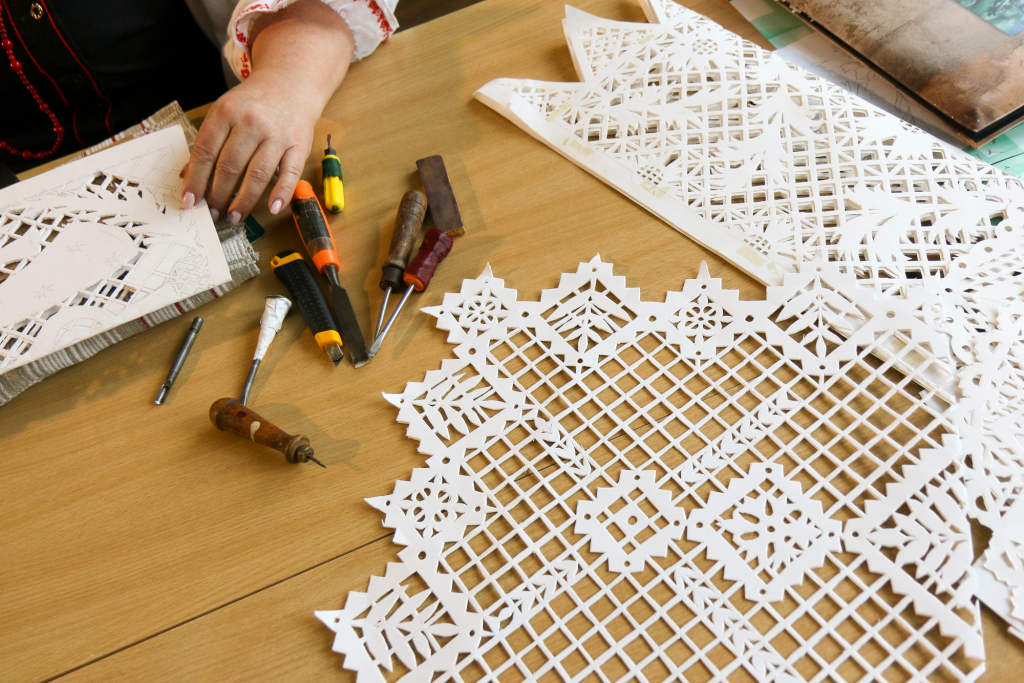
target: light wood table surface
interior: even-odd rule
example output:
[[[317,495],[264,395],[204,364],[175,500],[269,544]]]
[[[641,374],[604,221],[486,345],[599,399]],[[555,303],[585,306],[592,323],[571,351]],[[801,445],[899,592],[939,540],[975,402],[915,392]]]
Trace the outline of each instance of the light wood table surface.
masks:
[[[375,362],[360,371],[326,364],[299,315],[290,316],[270,351],[252,393],[251,406],[290,432],[308,434],[328,468],[287,465],[279,455],[213,429],[206,414],[212,401],[239,393],[249,365],[265,295],[284,291],[267,267],[271,256],[284,248],[302,249],[288,212],[272,218],[263,206],[255,214],[269,232],[260,244],[262,275],[197,311],[207,322],[165,407],[152,402],[193,316],[185,316],[126,341],[28,390],[0,411],[0,680],[13,682],[64,681],[354,681],[330,646],[333,634],[314,619],[313,610],[340,608],[348,590],[365,590],[367,579],[397,557],[391,535],[364,497],[383,495],[424,461],[381,392],[396,392],[438,366],[451,348],[420,307],[434,304],[488,264],[526,299],[556,285],[558,276],[598,253],[652,300],[696,274],[701,261],[745,298],[763,298],[763,287],[536,141],[472,98],[474,90],[495,77],[576,80],[561,26],[563,3],[555,0],[490,0],[393,37],[370,58],[354,66],[319,125],[305,177],[318,180],[319,143],[332,133],[344,165],[347,209],[332,222],[344,262],[343,280],[366,331],[381,301],[377,283],[400,197],[415,183],[415,159],[443,154],[468,228],[426,292],[407,307]],[[1024,647],[986,610],[984,627],[989,660],[985,681],[1021,681]],[[723,0],[686,0],[688,5],[767,48],[757,31]],[[635,0],[574,0],[579,8],[614,20],[645,21]]]

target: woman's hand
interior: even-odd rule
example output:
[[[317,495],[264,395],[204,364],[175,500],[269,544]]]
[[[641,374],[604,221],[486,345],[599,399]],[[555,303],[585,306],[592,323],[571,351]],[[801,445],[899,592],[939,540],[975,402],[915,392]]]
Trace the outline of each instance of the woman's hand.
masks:
[[[187,206],[205,197],[216,222],[228,206],[231,224],[239,222],[250,212],[278,169],[278,178],[270,197],[270,211],[275,214],[290,200],[310,149],[314,126],[321,112],[291,87],[292,83],[278,72],[255,71],[248,79],[225,94],[211,108],[196,139],[186,173],[184,201]]]
[[[251,32],[253,70],[249,78],[223,95],[212,106],[201,127],[184,174],[183,198],[186,209],[206,198],[215,222],[226,212],[231,223],[238,223],[249,214],[277,171],[278,178],[268,202],[271,213],[277,214],[290,200],[311,148],[313,129],[326,104],[343,79],[352,56],[353,40],[347,25],[339,15],[318,0],[300,0],[282,10],[261,16]]]

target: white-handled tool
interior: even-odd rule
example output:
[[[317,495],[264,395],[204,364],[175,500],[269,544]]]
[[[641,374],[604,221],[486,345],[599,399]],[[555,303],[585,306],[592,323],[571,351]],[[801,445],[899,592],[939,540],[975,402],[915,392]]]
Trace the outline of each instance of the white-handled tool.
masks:
[[[265,309],[260,321],[260,331],[253,360],[239,401],[244,405],[246,405],[260,364],[276,335],[280,330],[292,303],[288,298],[278,295],[271,295],[266,298]]]

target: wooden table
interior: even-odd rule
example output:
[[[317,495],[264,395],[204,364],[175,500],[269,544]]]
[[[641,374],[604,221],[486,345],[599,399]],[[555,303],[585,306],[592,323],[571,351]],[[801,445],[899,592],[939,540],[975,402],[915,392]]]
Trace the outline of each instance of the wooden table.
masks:
[[[424,461],[380,393],[400,391],[450,355],[450,346],[418,307],[435,304],[488,263],[526,298],[534,298],[560,274],[599,253],[648,298],[658,298],[696,273],[701,260],[745,298],[763,297],[764,288],[471,99],[475,88],[498,76],[573,81],[574,73],[561,28],[562,2],[553,0],[491,0],[395,36],[371,58],[353,67],[343,89],[327,107],[316,140],[331,132],[344,161],[348,209],[333,225],[346,261],[343,278],[365,329],[380,304],[379,267],[387,250],[397,202],[414,181],[416,158],[443,153],[466,220],[467,233],[438,274],[431,289],[407,308],[375,363],[360,371],[325,364],[299,317],[289,318],[264,363],[251,404],[283,427],[309,435],[328,468],[297,466],[212,428],[206,410],[216,398],[238,394],[247,372],[265,295],[282,291],[267,267],[270,256],[283,248],[300,248],[288,214],[272,218],[262,207],[255,215],[269,230],[259,247],[264,274],[199,311],[208,321],[166,406],[156,407],[152,401],[191,319],[189,315],[128,340],[28,390],[0,412],[0,520],[0,679],[7,681],[244,681],[355,680],[330,649],[333,635],[314,618],[313,609],[340,608],[348,590],[365,590],[369,575],[380,574],[397,553],[379,515],[362,498],[384,494]],[[986,611],[987,681],[1016,681],[1024,667],[1024,648]],[[685,3],[751,40],[765,42],[724,0],[689,0]],[[575,0],[586,11],[617,20],[644,21],[634,0]],[[312,180],[319,154],[312,154],[305,173]]]

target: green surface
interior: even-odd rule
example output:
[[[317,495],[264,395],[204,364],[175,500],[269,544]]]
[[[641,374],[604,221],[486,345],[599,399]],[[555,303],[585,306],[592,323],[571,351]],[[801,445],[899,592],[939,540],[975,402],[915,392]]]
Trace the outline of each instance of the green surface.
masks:
[[[764,37],[768,39],[775,48],[781,48],[815,32],[812,28],[789,11],[772,0],[762,0],[764,6],[769,12],[755,19],[751,22]]]
[[[262,225],[253,217],[249,215],[244,222],[246,236],[251,245],[265,236],[266,232]]]
[[[954,0],[958,3],[1009,35],[1015,35],[1024,29],[1024,0]]]
[[[768,12],[750,22],[777,49],[784,47],[803,37],[814,33],[815,30],[773,0],[759,0]],[[976,150],[967,145],[963,149],[974,156],[1012,174],[1024,177],[1024,123],[1019,125]],[[984,17],[981,10],[986,8],[991,11],[1009,8],[1007,12],[1015,17],[1020,25],[1019,30],[1024,28],[1024,0],[954,0]]]

